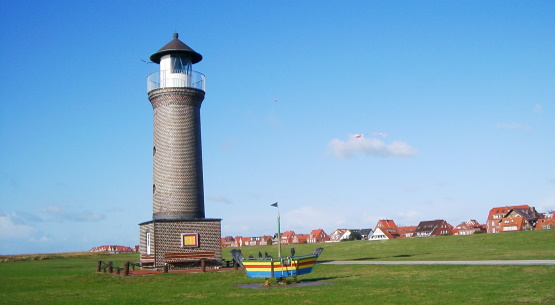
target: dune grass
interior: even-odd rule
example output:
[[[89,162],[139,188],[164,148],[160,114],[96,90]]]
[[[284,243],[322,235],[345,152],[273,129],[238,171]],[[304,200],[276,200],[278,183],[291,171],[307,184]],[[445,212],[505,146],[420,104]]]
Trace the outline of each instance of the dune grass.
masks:
[[[242,270],[233,271],[198,273],[175,273],[124,277],[115,274],[95,273],[96,260],[112,260],[117,265],[128,260],[134,261],[138,259],[138,254],[98,255],[72,255],[56,254],[56,257],[42,260],[22,260],[0,263],[0,304],[173,304],[177,303],[196,304],[455,304],[555,304],[555,266],[358,266],[317,265],[312,273],[301,277],[301,281],[327,284],[307,287],[283,286],[257,289],[241,288],[240,284],[259,284],[262,280],[248,278]],[[454,237],[449,237],[377,242],[364,241],[321,244],[325,249],[322,255],[322,260],[425,260],[530,259],[555,259],[553,240],[555,230]],[[295,245],[298,253],[314,250],[315,245]],[[277,251],[276,246],[258,248],[263,251]],[[255,254],[260,250],[243,248],[243,252]]]

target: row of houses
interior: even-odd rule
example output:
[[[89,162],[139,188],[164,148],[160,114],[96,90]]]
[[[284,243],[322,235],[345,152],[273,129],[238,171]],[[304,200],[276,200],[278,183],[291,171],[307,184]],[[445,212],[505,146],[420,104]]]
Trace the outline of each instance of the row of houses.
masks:
[[[138,245],[133,247],[133,248],[127,246],[115,245],[102,245],[104,246],[93,247],[93,248],[88,251],[91,252],[104,252],[117,254],[118,253],[130,253],[137,252],[139,251],[139,247]]]
[[[322,229],[313,230],[308,234],[298,234],[293,231],[287,231],[280,234],[281,245],[307,243],[336,242],[353,239],[362,240],[383,240],[403,238],[412,238],[448,235],[469,235],[477,233],[493,233],[530,230],[541,230],[555,228],[555,221],[554,212],[538,213],[535,208],[527,205],[493,207],[489,212],[486,224],[481,224],[477,221],[472,219],[453,226],[444,220],[421,221],[417,226],[398,226],[393,219],[385,219],[379,220],[374,229],[337,229],[329,235]],[[222,239],[222,247],[236,247],[278,244],[278,234],[272,236],[268,235],[257,237],[234,237],[228,236]]]

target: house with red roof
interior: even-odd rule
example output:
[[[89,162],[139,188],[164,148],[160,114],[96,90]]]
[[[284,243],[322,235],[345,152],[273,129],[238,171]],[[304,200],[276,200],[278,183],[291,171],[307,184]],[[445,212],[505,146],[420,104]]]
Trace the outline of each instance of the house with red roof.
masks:
[[[251,242],[251,237],[246,237],[239,236],[235,237],[231,245],[233,247],[238,247],[249,246],[250,240]]]
[[[486,220],[487,233],[496,233],[501,232],[501,225],[500,221],[510,210],[515,208],[526,209],[530,209],[530,206],[526,205],[518,205],[516,206],[494,207],[490,211],[488,215],[487,222]]]
[[[499,222],[500,232],[520,231],[527,230],[533,230],[540,216],[540,214],[536,211],[534,207],[530,207],[526,208],[513,208],[508,211]]]
[[[330,236],[322,229],[315,229],[310,232],[309,237],[307,240],[307,243],[317,243],[326,242],[330,240]]]
[[[306,243],[310,236],[309,234],[295,234],[294,238],[292,243],[295,244],[299,244]]]
[[[260,245],[262,246],[267,245],[272,245],[273,237],[268,235],[263,235],[265,236],[262,236],[260,241],[259,244]]]
[[[454,235],[470,235],[478,232],[479,233],[486,233],[486,225],[484,224],[479,224],[476,220],[472,219],[465,222],[463,222],[456,226],[454,230]]]
[[[133,248],[127,246],[113,245],[105,245],[101,246],[92,248],[89,252],[101,252],[116,253],[114,254],[121,253],[130,253],[134,252]]]
[[[379,220],[374,230],[372,235],[370,236],[369,240],[385,240],[398,238],[400,236],[398,232],[396,231],[398,230],[397,226],[393,220],[389,219],[381,219],[383,220]]]
[[[222,247],[232,247],[232,246],[234,239],[232,236],[228,236],[221,238],[221,243]]]
[[[287,231],[281,234],[281,244],[283,245],[292,244],[295,236],[295,232],[293,231]]]
[[[330,242],[339,242],[342,240],[346,240],[349,238],[350,232],[348,229],[337,229],[331,234],[330,235]]]
[[[400,226],[398,227],[397,228],[397,234],[399,235],[398,238],[411,238],[416,230],[417,228],[417,226]]]
[[[426,237],[446,235],[452,235],[454,227],[448,223],[444,220],[434,220],[430,221],[421,221],[413,234],[413,237]]]
[[[535,228],[535,230],[555,229],[555,214],[554,210],[549,212],[540,214],[540,217],[536,223]]]

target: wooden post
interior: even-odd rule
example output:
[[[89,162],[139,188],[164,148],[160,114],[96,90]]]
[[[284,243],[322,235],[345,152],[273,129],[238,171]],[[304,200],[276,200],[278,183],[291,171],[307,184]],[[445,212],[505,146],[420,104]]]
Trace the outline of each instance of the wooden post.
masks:
[[[96,268],[97,272],[100,272],[101,268],[102,261],[99,260],[97,264],[97,270]]]
[[[129,261],[125,262],[124,267],[124,276],[128,276],[129,274],[129,262],[127,262]]]
[[[274,262],[272,259],[271,264],[271,277],[274,278]]]
[[[201,258],[201,266],[202,272],[206,272],[206,263],[204,258]]]
[[[163,272],[166,273],[170,272],[169,271],[169,265],[167,264],[165,264],[163,268]]]
[[[233,259],[233,264],[234,270],[238,270],[238,266],[239,264],[234,260]]]
[[[108,266],[108,273],[113,273],[113,265],[112,261],[109,261]]]

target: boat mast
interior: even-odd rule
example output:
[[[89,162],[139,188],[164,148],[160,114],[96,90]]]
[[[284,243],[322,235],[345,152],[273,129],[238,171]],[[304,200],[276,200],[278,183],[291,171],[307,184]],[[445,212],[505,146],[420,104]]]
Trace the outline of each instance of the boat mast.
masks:
[[[270,206],[272,206],[277,208],[277,213],[278,235],[278,257],[281,258],[281,238],[280,221],[280,215],[279,211],[278,202],[275,202],[275,203]]]

